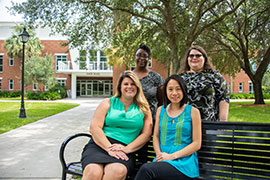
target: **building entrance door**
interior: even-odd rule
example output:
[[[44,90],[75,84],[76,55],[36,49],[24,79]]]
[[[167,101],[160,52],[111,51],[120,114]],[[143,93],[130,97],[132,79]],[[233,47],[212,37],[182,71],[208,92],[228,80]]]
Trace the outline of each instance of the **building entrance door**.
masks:
[[[106,96],[110,96],[111,94],[111,83],[105,83],[104,86],[104,91],[103,89],[104,92],[105,97]]]
[[[93,87],[92,83],[81,83],[80,91],[80,95],[83,96],[92,96],[93,95],[92,90],[93,92]]]

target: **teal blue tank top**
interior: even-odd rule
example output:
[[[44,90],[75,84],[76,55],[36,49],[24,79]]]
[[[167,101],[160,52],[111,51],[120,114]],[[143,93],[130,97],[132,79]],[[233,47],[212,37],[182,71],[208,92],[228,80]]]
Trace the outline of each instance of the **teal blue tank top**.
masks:
[[[165,152],[170,154],[180,150],[192,143],[192,120],[190,115],[192,106],[187,104],[184,110],[179,116],[174,118],[170,117],[167,113],[166,109],[162,106],[160,114],[160,121],[159,125],[160,131],[160,148],[162,152]],[[197,152],[185,157],[176,159],[171,161],[164,161],[169,163],[182,173],[191,178],[199,177],[199,170]],[[174,123],[171,121],[174,120]]]
[[[144,115],[136,104],[131,104],[128,109],[125,113],[125,108],[123,103],[120,101],[118,97],[111,97],[110,100],[110,107],[105,118],[105,120],[103,130],[106,136],[117,140],[126,144],[130,143],[138,137],[143,127],[144,122],[143,117],[144,119]]]

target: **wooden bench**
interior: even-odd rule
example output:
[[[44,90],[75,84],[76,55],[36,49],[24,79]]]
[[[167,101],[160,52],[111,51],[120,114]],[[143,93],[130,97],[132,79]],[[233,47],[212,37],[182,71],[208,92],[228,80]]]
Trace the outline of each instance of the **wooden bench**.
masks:
[[[201,149],[198,152],[200,175],[199,179],[211,180],[222,179],[229,179],[270,180],[270,124],[247,123],[227,122],[203,122],[202,127],[203,137]],[[79,176],[82,176],[82,171],[80,162],[66,162],[64,157],[66,145],[73,139],[84,136],[91,138],[90,134],[80,133],[67,138],[62,144],[59,155],[63,170],[61,179],[66,180],[66,174],[71,174]],[[155,155],[152,144],[150,142],[136,154],[136,166],[135,173],[127,179],[133,179],[137,171],[142,164],[147,162],[151,162]]]

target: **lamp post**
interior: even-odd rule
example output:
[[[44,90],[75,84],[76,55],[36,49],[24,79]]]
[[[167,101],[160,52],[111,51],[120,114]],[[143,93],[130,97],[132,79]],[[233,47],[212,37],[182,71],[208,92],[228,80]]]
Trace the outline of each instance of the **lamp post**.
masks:
[[[21,73],[22,71],[21,80],[21,106],[20,111],[19,118],[26,118],[26,116],[24,104],[24,62],[25,48],[25,44],[28,40],[30,36],[26,30],[25,26],[24,29],[20,34],[20,36],[19,34],[20,40],[23,44],[22,61],[22,68]]]

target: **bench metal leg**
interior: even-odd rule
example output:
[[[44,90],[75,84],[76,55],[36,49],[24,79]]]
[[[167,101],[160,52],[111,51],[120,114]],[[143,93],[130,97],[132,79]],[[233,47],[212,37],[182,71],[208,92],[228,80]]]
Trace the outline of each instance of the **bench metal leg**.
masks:
[[[66,173],[64,169],[62,172],[62,180],[66,180]]]

